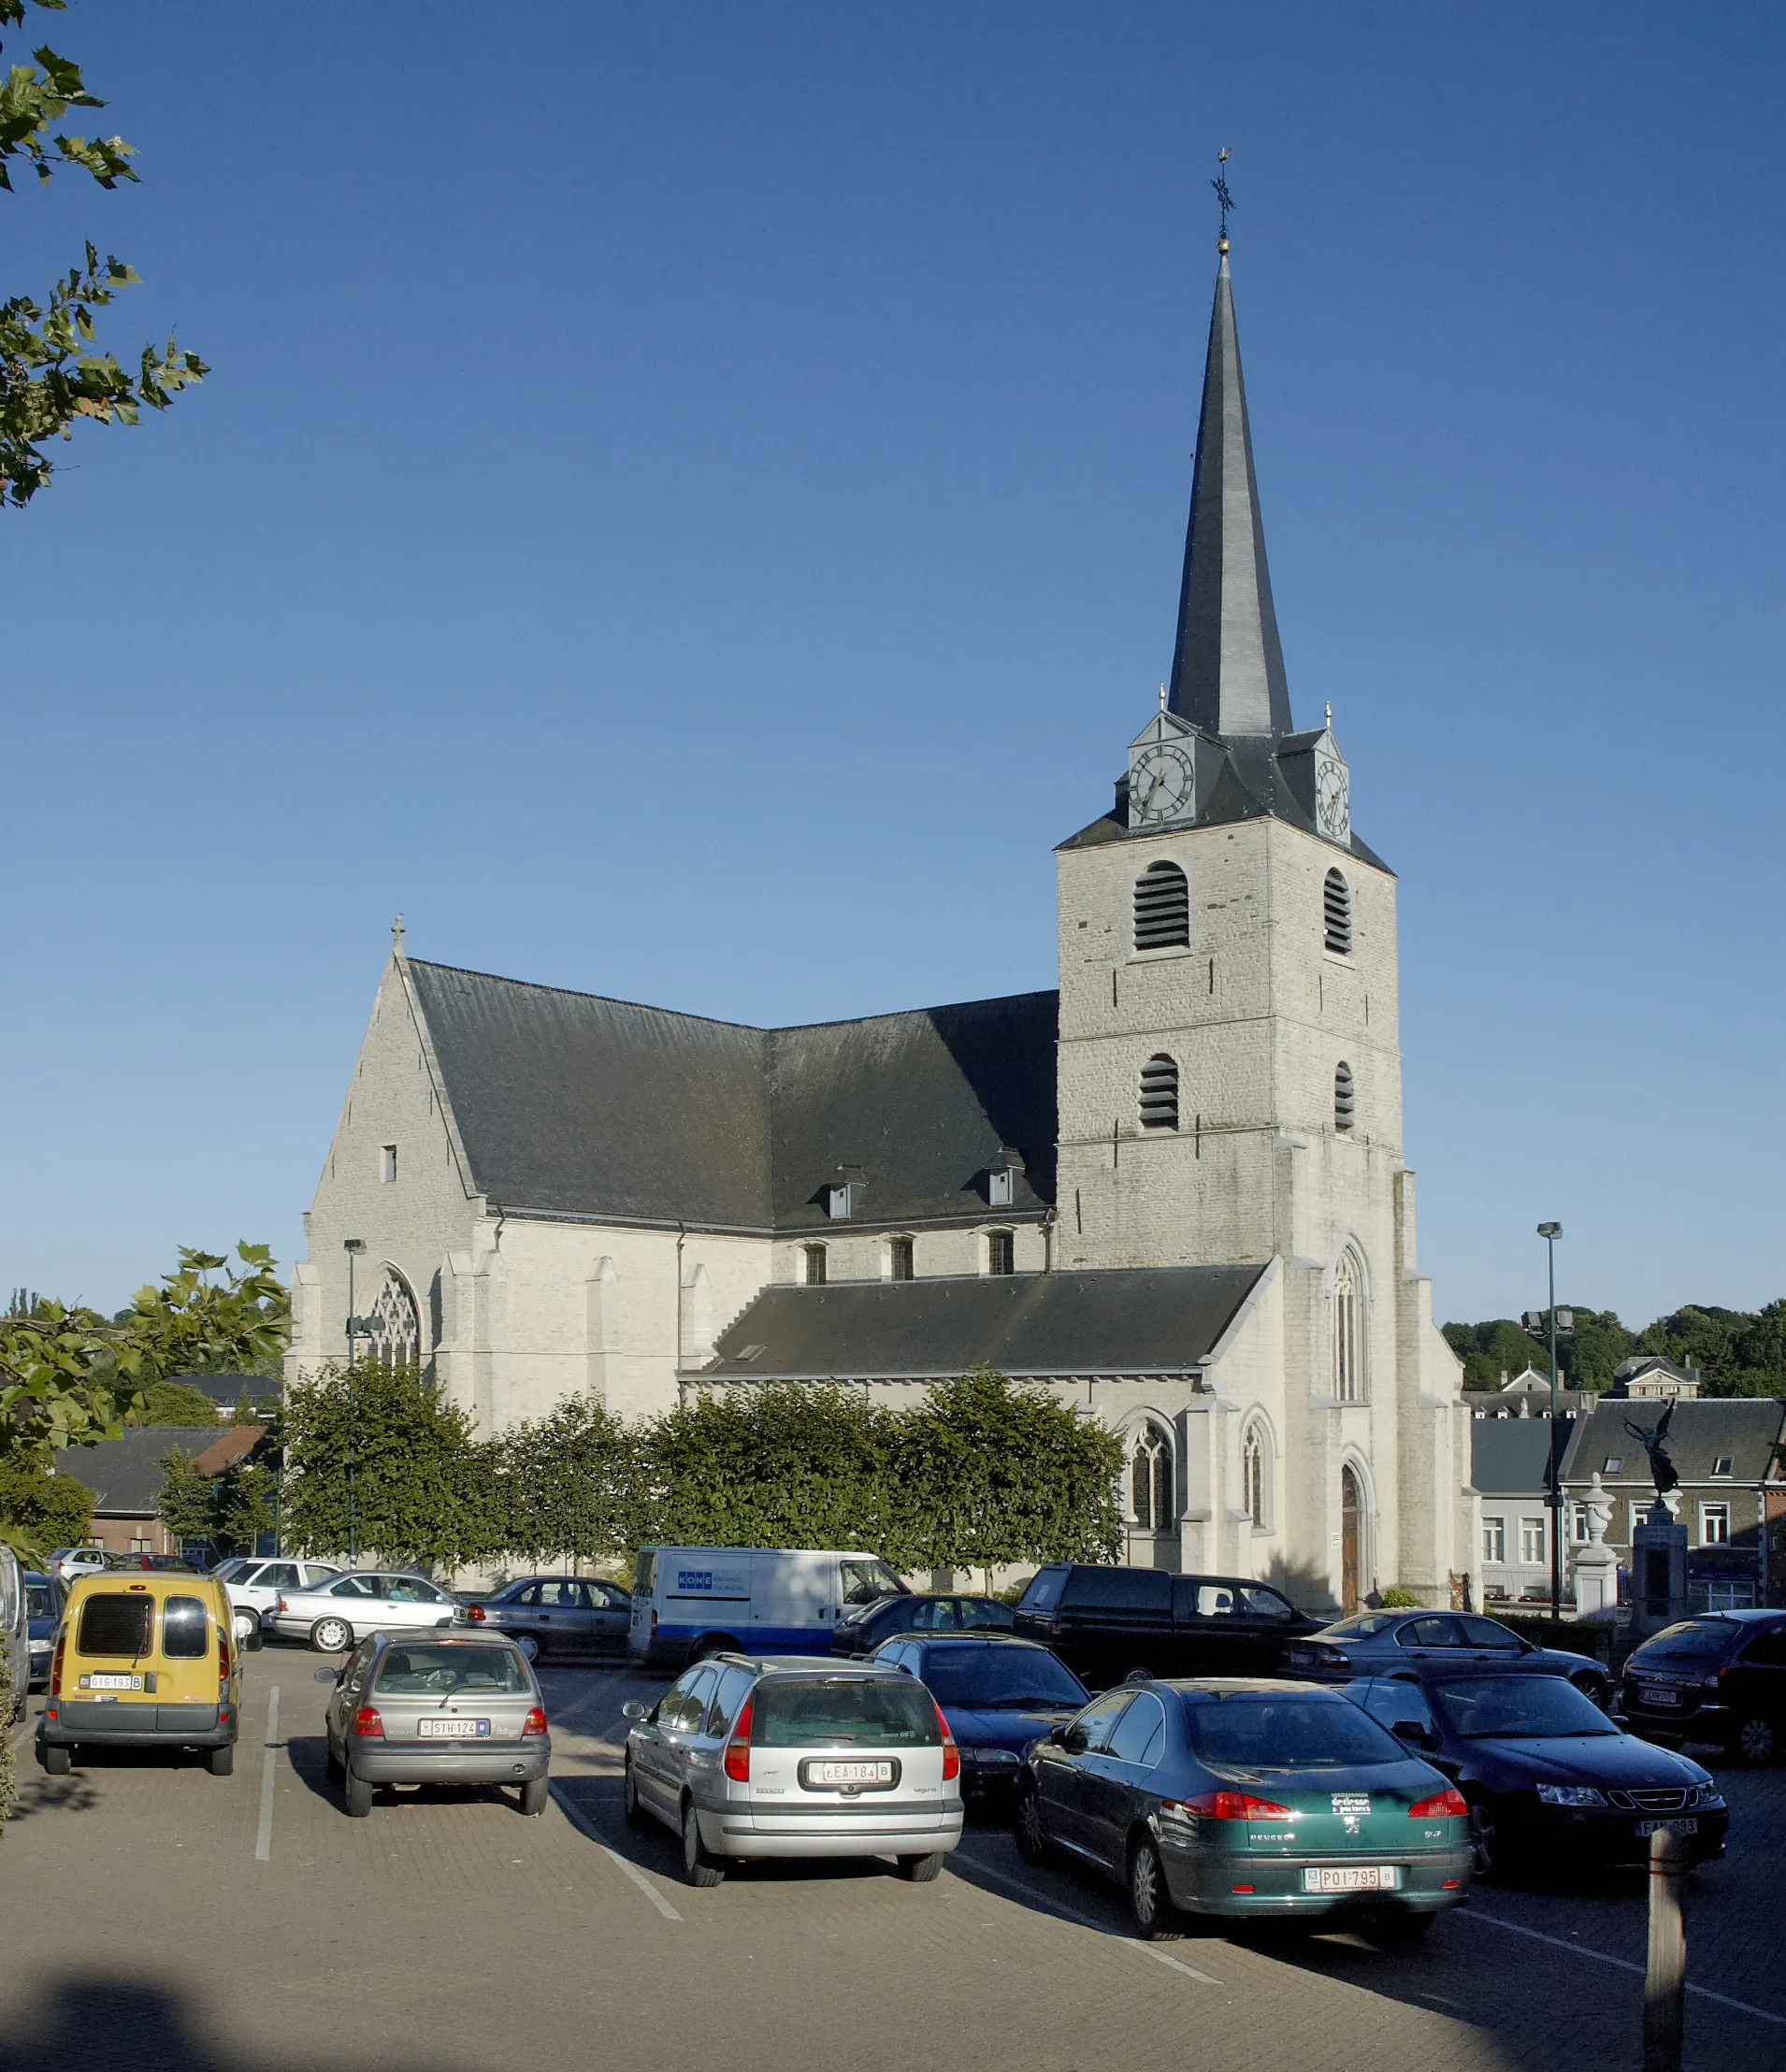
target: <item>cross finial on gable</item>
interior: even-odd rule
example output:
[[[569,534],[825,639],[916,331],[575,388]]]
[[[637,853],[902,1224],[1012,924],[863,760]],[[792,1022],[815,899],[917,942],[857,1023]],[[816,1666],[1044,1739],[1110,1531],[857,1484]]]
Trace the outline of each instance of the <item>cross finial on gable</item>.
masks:
[[[394,954],[401,954],[405,929],[403,919],[400,911],[396,916],[392,925]]]
[[[1162,682],[1159,687],[1159,709],[1163,713],[1167,708],[1167,699],[1168,696],[1166,684]]]

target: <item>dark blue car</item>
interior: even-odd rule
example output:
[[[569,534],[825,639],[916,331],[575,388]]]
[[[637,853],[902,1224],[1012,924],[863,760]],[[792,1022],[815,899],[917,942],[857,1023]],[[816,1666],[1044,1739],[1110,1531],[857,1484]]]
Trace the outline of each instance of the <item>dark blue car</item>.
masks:
[[[1076,1676],[1044,1647],[1016,1638],[963,1636],[933,1639],[900,1637],[883,1644],[871,1659],[906,1670],[928,1687],[943,1715],[960,1753],[962,1795],[971,1802],[1007,1801],[1028,1748],[1057,1725],[1073,1718],[1090,1697]]]
[[[23,1576],[28,1623],[28,1687],[35,1690],[46,1684],[50,1674],[53,1636],[65,1596],[59,1582],[45,1574],[27,1570]]]
[[[1288,1676],[1344,1685],[1361,1677],[1393,1676],[1433,1665],[1504,1664],[1561,1675],[1605,1711],[1611,1704],[1613,1688],[1608,1670],[1593,1658],[1569,1651],[1540,1648],[1498,1622],[1482,1616],[1415,1609],[1361,1611],[1287,1645],[1284,1673]]]

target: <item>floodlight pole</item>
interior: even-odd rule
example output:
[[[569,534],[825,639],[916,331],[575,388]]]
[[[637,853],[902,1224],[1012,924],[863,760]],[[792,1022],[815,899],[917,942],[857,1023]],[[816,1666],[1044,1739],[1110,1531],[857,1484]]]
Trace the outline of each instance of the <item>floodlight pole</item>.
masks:
[[[1560,1223],[1547,1220],[1536,1228],[1547,1243],[1548,1265],[1548,1344],[1550,1376],[1549,1470],[1546,1503],[1549,1517],[1550,1590],[1552,1621],[1559,1622],[1561,1616],[1561,1551],[1562,1493],[1559,1484],[1558,1420],[1559,1417],[1557,1320],[1555,1295],[1554,1245],[1563,1230]]]

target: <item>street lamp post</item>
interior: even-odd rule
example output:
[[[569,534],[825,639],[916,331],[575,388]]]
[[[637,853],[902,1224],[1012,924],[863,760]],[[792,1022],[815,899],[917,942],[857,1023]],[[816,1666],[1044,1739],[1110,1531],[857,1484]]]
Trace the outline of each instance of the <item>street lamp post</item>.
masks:
[[[354,1380],[354,1338],[360,1323],[354,1306],[354,1267],[357,1255],[365,1250],[365,1240],[348,1239],[342,1242],[348,1263],[348,1302],[346,1326],[348,1365],[349,1417],[347,1470],[348,1528],[350,1562],[357,1560],[357,1532],[355,1493],[356,1410]]]
[[[1559,1417],[1557,1317],[1555,1296],[1554,1244],[1563,1233],[1562,1224],[1548,1220],[1537,1226],[1537,1233],[1547,1241],[1548,1267],[1548,1345],[1550,1374],[1549,1471],[1547,1503],[1549,1518],[1551,1589],[1551,1613],[1553,1623],[1561,1619],[1561,1547],[1562,1493],[1559,1483],[1558,1421]]]

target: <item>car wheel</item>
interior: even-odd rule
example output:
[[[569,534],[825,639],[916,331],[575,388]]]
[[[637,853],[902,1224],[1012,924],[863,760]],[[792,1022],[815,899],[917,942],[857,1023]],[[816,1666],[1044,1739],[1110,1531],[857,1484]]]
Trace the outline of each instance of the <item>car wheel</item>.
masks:
[[[702,1662],[713,1659],[723,1654],[741,1652],[739,1643],[729,1635],[713,1635],[704,1637],[698,1645],[691,1657],[691,1662]]]
[[[520,1799],[520,1809],[523,1815],[532,1817],[543,1816],[550,1795],[549,1779],[543,1777],[526,1781],[523,1788]]]
[[[1180,1933],[1175,1907],[1171,1901],[1158,1848],[1149,1835],[1142,1835],[1131,1845],[1128,1872],[1128,1889],[1131,1918],[1142,1939],[1151,1941],[1175,1936]]]
[[[234,1744],[209,1749],[207,1755],[207,1768],[213,1777],[225,1777],[233,1774],[234,1761]]]
[[[1485,1802],[1476,1801],[1470,1805],[1469,1829],[1475,1876],[1481,1880],[1492,1877],[1497,1859],[1497,1832],[1492,1811]]]
[[[1433,1928],[1437,1916],[1433,1912],[1416,1913],[1402,1909],[1390,1909],[1378,1914],[1369,1922],[1366,1932],[1369,1939],[1381,1948],[1407,1947],[1423,1939]]]
[[[909,1882],[919,1883],[933,1881],[939,1875],[943,1865],[945,1852],[939,1851],[922,1855],[900,1855],[897,1860],[899,1875]]]
[[[1761,1716],[1750,1716],[1740,1720],[1731,1734],[1729,1750],[1732,1760],[1747,1766],[1761,1767],[1774,1763],[1779,1755],[1779,1732],[1774,1721]]]
[[[47,1774],[57,1776],[69,1774],[72,1764],[72,1750],[68,1746],[47,1745],[40,1748],[39,1758],[42,1768]]]
[[[332,1739],[325,1734],[325,1777],[333,1778],[342,1772],[344,1766],[341,1758],[337,1752]]]
[[[258,1614],[250,1609],[237,1608],[232,1615],[232,1633],[238,1648],[251,1648],[258,1646],[261,1629]]]
[[[539,1657],[540,1646],[535,1636],[524,1633],[514,1636],[517,1649],[527,1662],[532,1662]]]
[[[1574,1687],[1603,1711],[1609,1711],[1613,1697],[1613,1688],[1608,1678],[1585,1670],[1570,1679]]]
[[[1153,1673],[1147,1665],[1140,1664],[1131,1668],[1120,1680],[1125,1684],[1135,1684],[1152,1681]]]
[[[345,1807],[349,1818],[363,1819],[368,1816],[373,1805],[374,1788],[370,1781],[358,1777],[350,1768],[346,1768],[344,1777],[345,1790]]]
[[[723,1866],[711,1856],[700,1835],[697,1812],[691,1800],[684,1804],[683,1815],[683,1850],[684,1876],[687,1883],[697,1888],[711,1888],[722,1883],[725,1874]]]
[[[646,1823],[646,1816],[639,1797],[632,1762],[628,1756],[625,1765],[623,1784],[623,1807],[625,1820],[629,1828],[641,1829]]]
[[[1047,1861],[1050,1852],[1048,1838],[1042,1819],[1039,1795],[1033,1784],[1026,1783],[1017,1790],[1014,1823],[1014,1837],[1018,1852],[1025,1862],[1034,1866],[1040,1866]]]
[[[326,1617],[316,1620],[310,1631],[310,1639],[311,1648],[317,1651],[331,1653],[346,1651],[353,1644],[353,1629],[347,1621],[338,1617]]]

